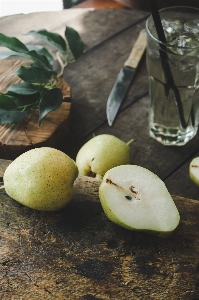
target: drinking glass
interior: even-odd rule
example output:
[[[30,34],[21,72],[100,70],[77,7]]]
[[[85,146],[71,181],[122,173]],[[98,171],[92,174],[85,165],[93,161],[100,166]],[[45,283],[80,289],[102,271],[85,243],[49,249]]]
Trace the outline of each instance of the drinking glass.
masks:
[[[195,8],[178,6],[174,7],[165,8],[159,11],[166,40],[166,43],[162,43],[158,38],[156,30],[152,16],[149,17],[146,23],[147,39],[147,51],[146,60],[149,77],[149,90],[150,98],[149,121],[149,135],[164,145],[184,145],[196,135],[198,129],[199,119],[199,9]]]

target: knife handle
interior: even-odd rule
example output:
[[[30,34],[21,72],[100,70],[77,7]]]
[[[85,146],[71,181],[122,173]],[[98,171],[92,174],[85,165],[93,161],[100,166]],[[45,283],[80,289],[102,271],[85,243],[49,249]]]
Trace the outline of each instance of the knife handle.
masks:
[[[142,30],[141,30],[138,37],[136,41],[128,58],[124,64],[124,66],[131,67],[131,68],[135,68],[137,67],[142,56],[146,48],[146,30],[144,29]]]

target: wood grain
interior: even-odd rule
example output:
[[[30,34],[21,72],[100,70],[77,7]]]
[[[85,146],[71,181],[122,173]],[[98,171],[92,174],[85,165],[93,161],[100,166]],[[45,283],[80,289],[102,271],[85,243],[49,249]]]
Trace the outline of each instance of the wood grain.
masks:
[[[69,133],[70,123],[71,95],[70,87],[66,82],[63,77],[60,77],[58,82],[57,87],[61,89],[63,93],[63,101],[64,101],[58,109],[46,115],[40,126],[38,126],[39,113],[38,109],[32,112],[26,119],[14,124],[6,124],[0,125],[0,158],[5,159],[14,159],[24,152],[32,148],[44,146],[47,146],[59,148],[60,143],[64,140]],[[1,60],[0,79],[1,77],[0,86],[0,91],[4,93],[10,85],[23,81],[17,76],[12,76],[13,72],[21,66],[26,66],[30,64],[30,61],[19,60]]]
[[[70,134],[64,140],[61,148],[74,159],[81,146],[95,135],[106,133],[113,134],[126,142],[133,137],[136,141],[131,148],[131,163],[140,165],[153,171],[168,184],[169,191],[173,194],[199,200],[199,189],[190,180],[188,174],[188,162],[199,153],[199,134],[184,147],[166,147],[149,137],[148,118],[149,99],[148,94],[148,78],[144,56],[135,78],[113,126],[108,126],[106,115],[106,103],[109,95],[118,73],[127,58],[140,30],[145,27],[145,20],[150,13],[136,10],[125,10],[107,9],[101,10],[79,9],[71,9],[58,12],[36,13],[25,15],[18,15],[0,18],[0,24],[1,32],[8,35],[17,37],[25,43],[39,43],[33,37],[22,34],[29,30],[43,28],[59,33],[63,35],[66,25],[73,27],[79,32],[85,43],[85,53],[74,64],[70,64],[66,67],[64,77],[71,87],[73,100],[72,102]]]
[[[22,14],[0,18],[0,27],[3,34],[16,37],[26,44],[32,43],[40,44],[40,41],[36,40],[30,35],[25,35],[25,33],[31,30],[38,30],[43,28],[49,31],[52,31],[61,34],[64,38],[64,32],[67,25],[78,31],[85,44],[85,51],[102,43],[107,39],[112,37],[120,31],[137,24],[141,20],[146,19],[150,12],[125,10],[111,9],[107,8],[102,10],[85,9],[77,8],[75,9],[67,9],[59,11],[39,12],[28,14]]]
[[[146,30],[144,29],[140,31],[138,38],[133,46],[133,47],[129,56],[127,60],[125,61],[124,66],[130,67],[133,68],[137,68],[143,54],[146,49],[147,38],[146,35]]]
[[[8,160],[0,159],[0,183],[3,179],[3,175],[5,171],[5,170],[12,161],[13,160]]]
[[[0,298],[8,300],[17,299],[84,299],[108,299],[118,300],[125,299],[155,299],[159,300],[198,299],[199,295],[199,259],[197,254],[199,250],[199,202],[187,198],[173,197],[181,216],[181,222],[173,236],[168,239],[162,239],[148,234],[132,232],[119,227],[108,220],[104,214],[99,201],[98,192],[100,181],[87,177],[78,177],[74,185],[74,195],[70,204],[60,212],[48,213],[31,210],[10,199],[2,190],[0,196],[0,234],[1,238],[0,249],[0,279],[1,283]]]

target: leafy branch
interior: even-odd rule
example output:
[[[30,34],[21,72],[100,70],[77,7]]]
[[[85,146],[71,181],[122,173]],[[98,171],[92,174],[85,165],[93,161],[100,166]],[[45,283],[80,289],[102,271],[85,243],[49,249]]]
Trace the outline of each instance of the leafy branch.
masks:
[[[56,87],[59,77],[63,75],[64,69],[68,63],[76,61],[82,54],[84,50],[84,44],[77,31],[72,28],[67,26],[65,30],[65,39],[59,34],[50,32],[44,29],[38,30],[39,31],[32,30],[26,33],[26,35],[32,35],[37,39],[42,41],[52,48],[56,50],[56,57],[61,69],[59,75],[53,68],[54,57],[46,48],[39,45],[25,45],[18,39],[14,37],[9,37],[1,33],[0,34],[0,47],[5,47],[9,49],[6,53],[1,52],[1,58],[13,56],[21,56],[33,62],[28,66],[22,66],[13,73],[22,79],[23,81],[9,87],[6,92],[0,92],[0,124],[13,123],[19,122],[28,116],[30,112],[36,109],[39,109],[39,116],[38,125],[40,125],[46,114],[60,107],[63,100],[63,95],[61,90]],[[70,54],[72,54],[72,59],[69,61]]]

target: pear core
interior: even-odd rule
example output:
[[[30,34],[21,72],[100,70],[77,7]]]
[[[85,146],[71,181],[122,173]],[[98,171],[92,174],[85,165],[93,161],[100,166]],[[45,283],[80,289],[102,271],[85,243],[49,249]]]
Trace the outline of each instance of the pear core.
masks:
[[[97,136],[96,136],[83,145],[79,151],[76,158],[76,163],[78,167],[80,176],[81,175],[94,177],[102,179],[105,173],[110,169],[116,166],[130,163],[130,149],[129,145],[135,140],[130,140],[127,144],[118,138],[112,135],[106,134],[102,134]]]
[[[178,225],[180,220],[180,216],[175,204],[164,183],[159,177],[147,169],[134,165],[121,165],[106,172],[99,189],[99,195],[102,206],[105,213],[109,219],[118,225],[131,230],[144,231],[157,235],[161,237],[166,237],[171,235]]]
[[[74,161],[66,154],[56,149],[48,147],[43,147],[30,150],[17,157],[6,169],[3,177],[5,190],[9,196],[25,206],[38,210],[47,211],[55,211],[61,209],[69,203],[73,194],[73,183],[78,175],[78,170]]]

